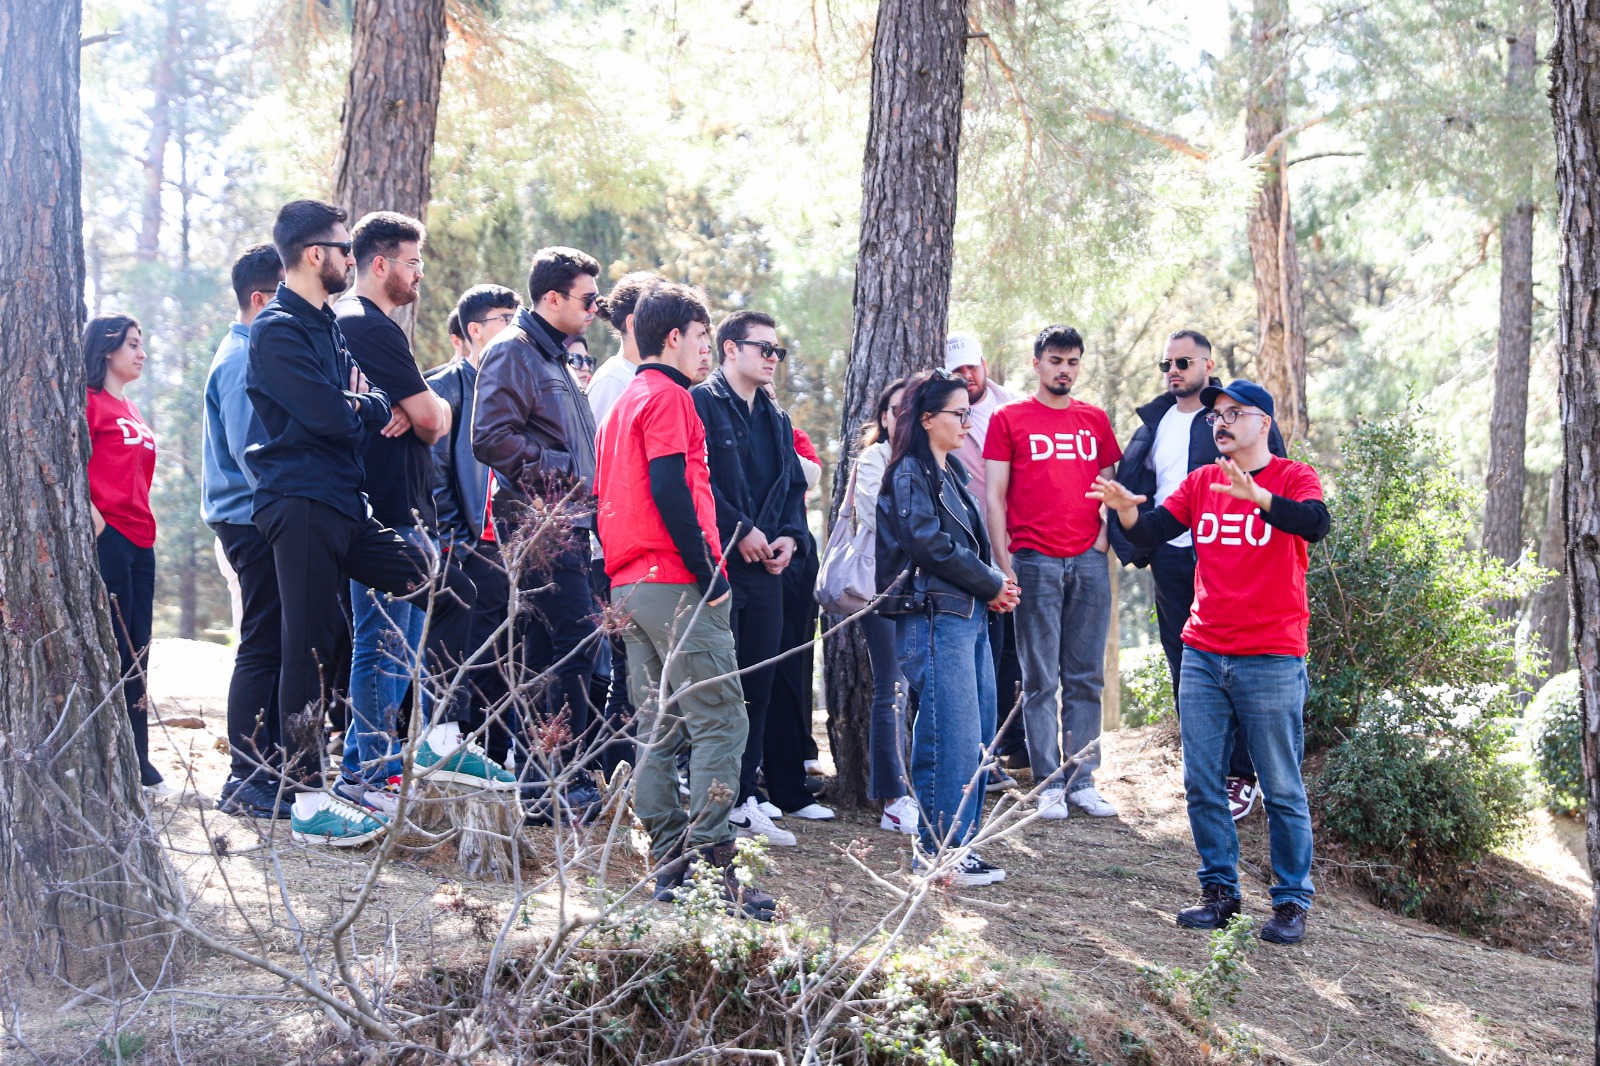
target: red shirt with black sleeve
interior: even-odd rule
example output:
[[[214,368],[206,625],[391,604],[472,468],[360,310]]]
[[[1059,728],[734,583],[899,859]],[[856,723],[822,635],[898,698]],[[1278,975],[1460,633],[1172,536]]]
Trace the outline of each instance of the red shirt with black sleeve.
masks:
[[[88,473],[91,501],[109,526],[123,535],[138,548],[151,548],[156,543],[156,524],[150,504],[150,493],[156,461],[155,437],[131,399],[117,397],[106,391],[88,389],[86,410],[91,446]]]
[[[597,524],[608,574],[614,587],[639,582],[696,585],[696,578],[684,562],[662,518],[651,491],[650,461],[682,454],[685,461],[685,476],[705,544],[717,566],[721,567],[721,553],[707,461],[705,429],[686,387],[658,364],[644,363],[613,406],[597,435]]]
[[[1203,651],[1228,656],[1276,654],[1302,657],[1307,654],[1309,614],[1306,586],[1308,562],[1307,540],[1269,525],[1255,504],[1211,489],[1228,483],[1228,475],[1220,465],[1210,464],[1193,470],[1161,506],[1192,531],[1196,556],[1195,591],[1190,617],[1182,633],[1182,642]],[[1275,496],[1299,502],[1323,499],[1321,483],[1312,466],[1274,456],[1266,467],[1254,474],[1255,482]]]

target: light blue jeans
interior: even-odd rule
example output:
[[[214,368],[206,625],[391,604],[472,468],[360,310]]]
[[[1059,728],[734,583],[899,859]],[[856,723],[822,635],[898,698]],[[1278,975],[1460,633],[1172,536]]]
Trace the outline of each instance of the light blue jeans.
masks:
[[[1077,761],[1047,787],[1064,787],[1069,792],[1094,786],[1093,774],[1100,764],[1101,698],[1111,601],[1107,553],[1091,548],[1076,557],[1056,558],[1028,548],[1013,553],[1012,562],[1022,594],[1016,613],[1017,649],[1023,677],[1023,714],[1031,769],[1036,783],[1060,772],[1064,757],[1077,756]]]
[[[377,787],[402,772],[401,746],[397,738],[398,716],[413,678],[416,674],[426,614],[425,605],[413,605],[354,581],[350,582],[353,622],[350,691],[351,717],[344,734],[343,777],[352,781],[359,779]],[[423,685],[418,691],[425,723],[432,703]],[[416,535],[404,530],[401,535],[416,542]]]
[[[956,846],[965,843],[974,832],[984,799],[985,779],[979,772],[985,720],[992,738],[996,700],[994,671],[985,610],[980,602],[969,619],[948,612],[901,616],[896,619],[900,666],[911,690],[918,695],[918,711],[913,725],[910,774],[913,790],[922,812],[919,831],[920,846],[930,855],[946,844]]]
[[[1290,902],[1309,908],[1314,891],[1310,875],[1313,849],[1312,828],[1301,770],[1304,751],[1303,706],[1309,690],[1305,658],[1285,655],[1222,656],[1185,645],[1180,676],[1182,713],[1180,721],[1188,815],[1200,863],[1198,875],[1201,886],[1220,885],[1232,896],[1239,896],[1238,865],[1239,843],[1227,800],[1227,774],[1236,728],[1247,744],[1263,793],[1268,822],[1270,856],[1275,882],[1270,891],[1274,905]]]

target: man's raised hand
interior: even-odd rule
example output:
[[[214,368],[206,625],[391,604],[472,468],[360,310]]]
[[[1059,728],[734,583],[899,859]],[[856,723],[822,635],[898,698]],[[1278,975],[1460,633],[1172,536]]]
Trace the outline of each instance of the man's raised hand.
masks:
[[[1086,498],[1097,500],[1112,510],[1119,511],[1135,508],[1149,498],[1145,495],[1132,493],[1118,482],[1103,476],[1097,476],[1089,489],[1085,494]]]
[[[1243,469],[1231,458],[1224,456],[1218,458],[1217,462],[1227,474],[1229,479],[1228,484],[1214,483],[1210,486],[1212,492],[1222,493],[1243,500],[1254,503],[1264,511],[1270,508],[1271,494],[1257,484],[1251,474]]]

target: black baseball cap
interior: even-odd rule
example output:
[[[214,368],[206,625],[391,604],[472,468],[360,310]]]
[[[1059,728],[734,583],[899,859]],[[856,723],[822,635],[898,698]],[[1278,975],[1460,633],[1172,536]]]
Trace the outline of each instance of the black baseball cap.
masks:
[[[1275,417],[1274,401],[1270,393],[1261,385],[1245,379],[1237,379],[1224,388],[1219,386],[1209,386],[1201,390],[1200,397],[1202,404],[1207,408],[1211,408],[1218,397],[1225,395],[1243,405],[1258,408],[1270,417]]]

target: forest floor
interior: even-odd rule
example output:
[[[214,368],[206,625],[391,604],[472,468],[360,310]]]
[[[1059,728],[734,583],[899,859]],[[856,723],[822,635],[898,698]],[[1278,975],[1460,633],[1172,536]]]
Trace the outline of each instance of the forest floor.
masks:
[[[1238,1061],[1298,1063],[1575,1063],[1592,1054],[1587,935],[1589,892],[1581,827],[1538,812],[1516,853],[1495,857],[1484,872],[1496,887],[1498,919],[1472,937],[1383,912],[1325,863],[1316,871],[1319,890],[1306,941],[1293,949],[1261,945],[1247,956],[1242,994],[1213,1018],[1257,1046]],[[912,936],[954,935],[1009,985],[1034,991],[1079,1026],[1095,1059],[1122,1062],[1134,1036],[1149,1049],[1143,1062],[1232,1061],[1182,1025],[1150,990],[1149,968],[1201,969],[1210,951],[1206,935],[1176,929],[1171,915],[1195,898],[1194,858],[1184,810],[1178,753],[1157,729],[1134,729],[1106,735],[1099,787],[1120,809],[1120,817],[1031,824],[985,852],[1010,875],[999,886],[941,893],[916,923]],[[353,896],[364,869],[363,855],[293,846],[280,822],[272,851],[258,846],[258,825],[221,816],[210,805],[226,774],[224,696],[232,652],[218,645],[162,640],[154,647],[151,691],[163,719],[199,718],[199,728],[152,727],[152,758],[173,785],[188,782],[185,794],[157,806],[196,910],[216,933],[294,961],[281,890],[303,924],[316,923]],[[413,854],[387,868],[354,937],[400,973],[436,960],[464,961],[483,953],[509,910],[510,886],[463,881],[447,849]],[[909,855],[904,839],[878,829],[876,814],[845,810],[835,822],[791,824],[800,846],[770,849],[773,865],[761,886],[786,900],[786,908],[843,937],[869,928],[891,903],[885,892],[840,857],[840,846],[867,841],[866,863],[891,883],[903,883]],[[212,1036],[229,1050],[211,1061],[254,1061],[315,1024],[314,1015],[272,997],[286,987],[267,973],[214,952],[200,951],[184,962],[180,993],[147,1001],[143,1019],[120,1019],[121,1031],[181,1029],[191,1050]],[[63,1010],[65,997],[29,998],[19,1028],[46,1061],[71,1061],[74,1042],[106,1031],[109,1008],[90,999]],[[1259,810],[1242,827],[1246,908],[1260,920],[1270,915],[1265,820]],[[506,946],[513,953],[536,946],[562,904],[553,889],[536,898]],[[612,869],[638,875],[644,866],[631,848],[621,848]],[[533,832],[534,853],[557,846],[553,830]]]

